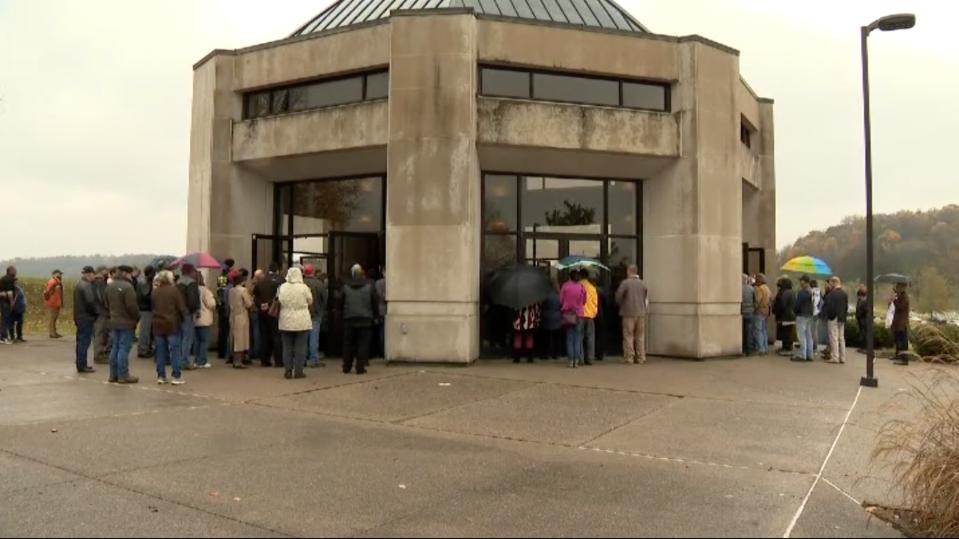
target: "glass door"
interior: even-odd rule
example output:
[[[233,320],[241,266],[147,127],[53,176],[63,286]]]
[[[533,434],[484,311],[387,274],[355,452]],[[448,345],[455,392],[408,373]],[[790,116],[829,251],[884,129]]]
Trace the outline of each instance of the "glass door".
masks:
[[[333,356],[340,356],[342,352],[343,314],[341,305],[344,285],[352,278],[351,270],[354,265],[358,264],[365,270],[367,278],[378,279],[385,260],[384,244],[379,233],[331,232],[329,236],[328,275],[329,299],[327,315],[328,323],[324,332],[327,340],[326,352]]]

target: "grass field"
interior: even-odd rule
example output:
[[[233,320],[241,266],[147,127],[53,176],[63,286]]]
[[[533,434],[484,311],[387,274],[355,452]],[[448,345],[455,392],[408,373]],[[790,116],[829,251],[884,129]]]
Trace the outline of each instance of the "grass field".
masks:
[[[17,281],[25,292],[27,300],[27,310],[24,323],[24,336],[46,336],[48,332],[48,313],[43,298],[43,294],[48,278],[22,277]],[[61,311],[58,326],[59,332],[64,335],[74,335],[76,330],[73,320],[73,292],[76,282],[72,280],[64,280],[64,305]]]

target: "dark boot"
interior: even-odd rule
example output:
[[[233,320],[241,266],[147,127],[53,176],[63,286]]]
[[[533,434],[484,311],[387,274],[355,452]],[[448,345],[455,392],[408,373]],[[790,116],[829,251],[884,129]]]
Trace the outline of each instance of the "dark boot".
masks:
[[[242,370],[247,369],[248,360],[246,358],[246,354],[241,352],[235,352],[232,359],[229,362],[233,364],[233,368]]]

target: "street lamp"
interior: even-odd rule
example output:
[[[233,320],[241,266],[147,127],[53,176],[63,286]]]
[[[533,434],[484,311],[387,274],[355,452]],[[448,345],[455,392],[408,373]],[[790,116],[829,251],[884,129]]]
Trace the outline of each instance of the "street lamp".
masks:
[[[873,337],[875,292],[873,219],[872,171],[871,130],[867,38],[873,30],[892,31],[914,28],[917,17],[913,14],[896,14],[883,17],[866,26],[861,27],[861,52],[864,118],[866,202],[866,232],[867,244],[866,248],[867,264],[867,317],[865,334],[867,357],[867,374],[861,380],[861,386],[874,388],[878,387],[878,380],[875,376],[875,350]]]

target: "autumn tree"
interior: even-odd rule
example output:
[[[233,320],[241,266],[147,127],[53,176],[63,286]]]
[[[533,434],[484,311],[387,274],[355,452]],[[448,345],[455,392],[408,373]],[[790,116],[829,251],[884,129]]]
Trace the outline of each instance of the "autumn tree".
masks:
[[[931,267],[923,270],[920,274],[918,281],[918,289],[917,296],[921,309],[931,315],[945,312],[949,309],[951,301],[951,293],[949,285],[937,268]]]

